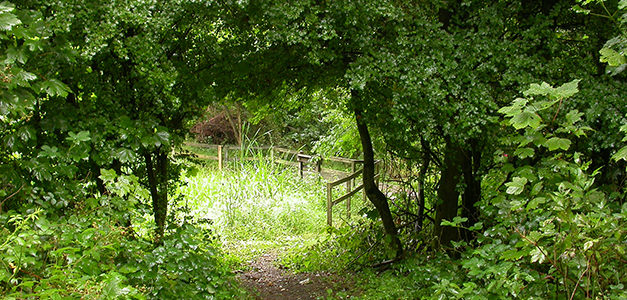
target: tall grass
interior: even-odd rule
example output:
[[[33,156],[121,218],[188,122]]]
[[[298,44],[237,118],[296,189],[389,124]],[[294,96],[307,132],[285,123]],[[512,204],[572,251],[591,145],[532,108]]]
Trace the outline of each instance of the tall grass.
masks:
[[[258,160],[229,163],[223,172],[208,165],[192,176],[185,176],[186,185],[181,187],[180,193],[184,195],[190,214],[200,219],[206,219],[213,224],[213,228],[224,238],[234,240],[269,240],[281,236],[289,236],[324,232],[326,225],[326,198],[324,184],[321,178],[314,176],[298,177],[296,170],[275,164],[260,153],[256,153]]]

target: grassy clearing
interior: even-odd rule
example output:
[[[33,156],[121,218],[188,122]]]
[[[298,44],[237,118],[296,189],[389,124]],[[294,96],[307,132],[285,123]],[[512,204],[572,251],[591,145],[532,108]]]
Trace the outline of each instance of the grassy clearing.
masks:
[[[260,153],[248,153],[249,158],[253,154],[257,159],[253,161],[229,162],[223,171],[219,171],[215,161],[206,161],[198,167],[198,172],[190,172],[183,175],[186,184],[180,187],[178,193],[184,196],[179,205],[187,207],[188,215],[198,220],[205,220],[209,225],[222,239],[222,243],[233,256],[245,259],[270,249],[287,248],[296,245],[308,244],[327,233],[326,217],[326,182],[316,174],[309,174],[303,178],[299,178],[297,169],[276,164],[268,157]],[[354,219],[359,218],[359,210],[365,206],[359,193],[352,199],[352,214]],[[345,205],[339,205],[334,208],[334,223],[339,224],[346,222]],[[339,187],[336,196],[340,194]]]

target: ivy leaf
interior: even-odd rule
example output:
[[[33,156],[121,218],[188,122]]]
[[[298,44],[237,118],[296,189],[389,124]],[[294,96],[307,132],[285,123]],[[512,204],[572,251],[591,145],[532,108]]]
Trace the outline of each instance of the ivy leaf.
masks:
[[[567,150],[568,150],[572,142],[568,139],[563,138],[553,137],[544,142],[543,145],[549,149],[549,151],[553,151],[558,149]]]
[[[579,91],[578,88],[578,83],[581,81],[578,79],[571,81],[562,85],[557,88],[554,89],[553,93],[550,94],[555,98],[560,99],[568,98],[575,94]]]
[[[507,187],[506,193],[512,195],[519,195],[524,189],[524,187],[528,181],[526,178],[520,177],[514,177],[511,182],[509,182],[505,184],[508,188]]]
[[[19,18],[18,19],[16,15],[9,13],[1,13],[0,16],[0,29],[3,30],[7,31],[12,29],[14,25],[15,26],[21,24],[21,22]]]
[[[454,217],[452,221],[444,220],[442,220],[440,225],[444,226],[448,226],[459,227],[460,225],[461,224],[469,220],[467,219],[469,218],[456,216],[457,217]]]
[[[510,124],[514,126],[517,129],[521,129],[526,127],[530,127],[533,129],[537,128],[541,124],[541,119],[536,113],[526,110],[516,115],[510,120]]]

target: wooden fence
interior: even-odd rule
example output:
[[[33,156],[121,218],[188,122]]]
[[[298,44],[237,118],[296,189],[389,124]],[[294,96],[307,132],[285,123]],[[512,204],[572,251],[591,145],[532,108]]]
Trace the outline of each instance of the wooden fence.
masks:
[[[346,208],[347,218],[350,219],[351,203],[351,198],[363,188],[363,184],[355,185],[356,179],[361,176],[363,172],[363,168],[357,169],[358,165],[363,165],[363,160],[335,157],[321,158],[323,157],[305,154],[300,151],[293,150],[280,147],[250,147],[243,149],[237,146],[204,144],[196,143],[185,143],[186,146],[208,149],[213,149],[217,151],[217,156],[195,154],[199,158],[204,159],[217,160],[219,169],[223,170],[226,162],[230,160],[254,160],[254,157],[229,157],[229,152],[236,150],[256,150],[267,151],[274,162],[299,168],[298,169],[299,174],[302,178],[306,172],[315,172],[320,174],[327,181],[326,185],[327,203],[327,224],[333,227],[332,212],[334,206],[346,200]],[[325,162],[334,162],[343,164],[350,168],[350,173],[325,167]],[[343,184],[346,184],[346,194],[336,198],[332,197],[334,188]],[[375,164],[377,171],[379,164],[379,160]],[[379,178],[379,174],[375,174],[375,179]],[[366,196],[364,191],[363,196],[365,202]],[[332,179],[337,177],[341,178],[334,180]]]

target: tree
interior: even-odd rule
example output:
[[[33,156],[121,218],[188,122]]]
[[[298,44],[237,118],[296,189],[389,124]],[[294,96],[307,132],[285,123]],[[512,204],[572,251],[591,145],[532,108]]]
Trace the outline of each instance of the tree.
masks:
[[[201,107],[212,98],[198,96],[197,89],[188,87],[189,75],[198,66],[188,66],[188,56],[195,46],[191,41],[199,28],[193,26],[208,18],[214,11],[206,4],[181,1],[165,1],[157,5],[151,1],[112,1],[108,2],[72,1],[34,1],[20,2],[20,8],[42,12],[42,17],[48,24],[49,43],[53,45],[67,45],[67,56],[56,55],[38,62],[37,67],[48,72],[45,76],[52,75],[69,84],[70,89],[61,91],[66,94],[71,89],[68,99],[57,97],[38,105],[35,116],[27,121],[38,135],[35,150],[60,148],[58,141],[66,138],[73,143],[68,149],[72,156],[75,170],[79,170],[81,179],[87,177],[101,193],[105,191],[99,178],[101,168],[113,169],[118,173],[144,174],[142,182],[149,188],[156,226],[155,237],[157,241],[163,236],[167,217],[169,182],[178,175],[170,162],[170,154],[186,131],[186,120],[202,112]]]

